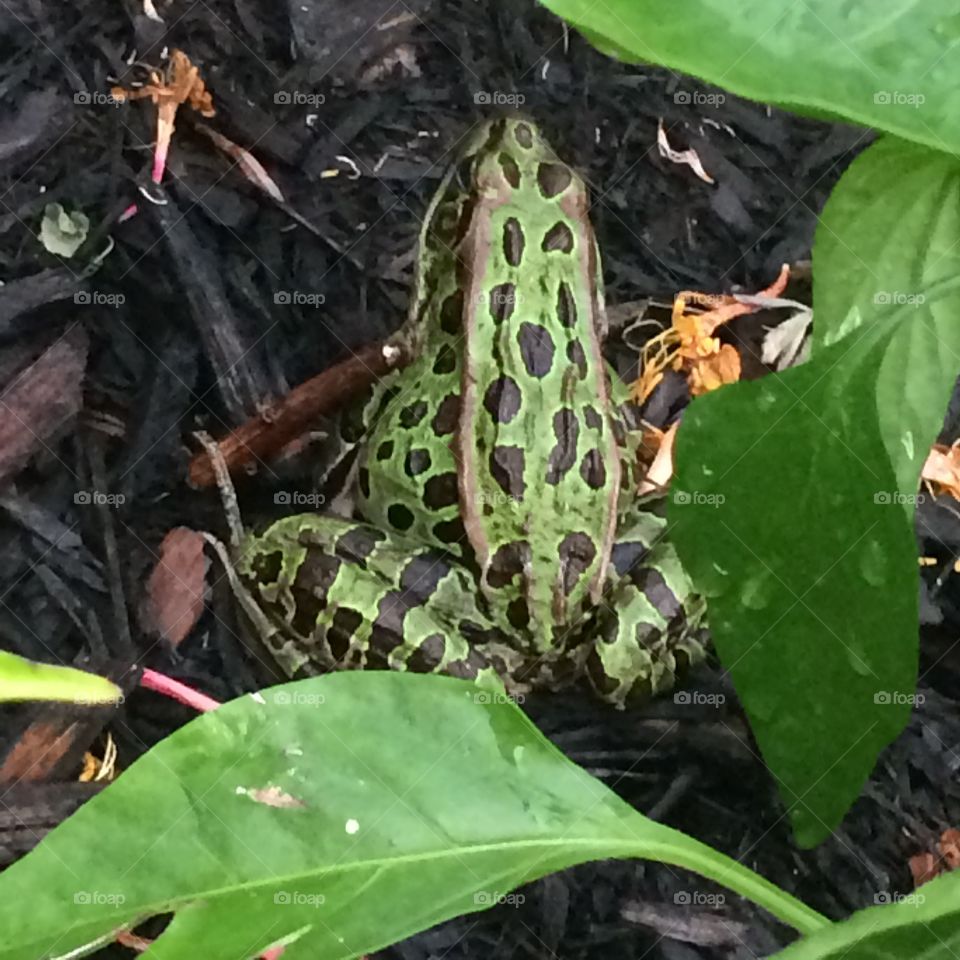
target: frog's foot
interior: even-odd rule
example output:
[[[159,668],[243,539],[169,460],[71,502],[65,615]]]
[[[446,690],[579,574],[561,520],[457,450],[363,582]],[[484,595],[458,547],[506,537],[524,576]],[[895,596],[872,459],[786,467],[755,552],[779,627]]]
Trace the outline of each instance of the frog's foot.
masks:
[[[526,660],[477,605],[475,581],[470,571],[442,553],[370,525],[330,516],[306,514],[287,517],[245,543],[236,566],[244,587],[277,628],[271,646],[289,674],[304,674],[336,669],[389,669],[442,674],[483,682],[498,675],[510,695],[521,695],[530,686],[522,679]]]
[[[673,545],[662,538],[665,522],[660,518],[650,513],[638,513],[618,535],[612,558],[612,588],[597,614],[597,636],[587,661],[587,677],[598,696],[620,707],[673,689],[689,668],[705,658],[706,644],[702,628],[705,606],[682,567]]]

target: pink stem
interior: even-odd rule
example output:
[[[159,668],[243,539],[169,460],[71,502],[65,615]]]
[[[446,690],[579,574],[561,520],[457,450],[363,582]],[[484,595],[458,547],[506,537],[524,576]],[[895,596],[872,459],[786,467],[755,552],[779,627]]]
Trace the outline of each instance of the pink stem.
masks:
[[[144,669],[141,678],[141,686],[177,700],[201,712],[207,712],[215,709],[220,706],[220,702],[182,683],[151,669]]]

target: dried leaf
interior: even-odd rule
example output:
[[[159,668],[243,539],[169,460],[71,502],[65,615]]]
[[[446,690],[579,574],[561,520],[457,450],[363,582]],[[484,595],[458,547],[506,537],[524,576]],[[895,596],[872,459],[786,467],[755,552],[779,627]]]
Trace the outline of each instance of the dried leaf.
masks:
[[[201,533],[181,527],[169,531],[160,547],[160,556],[149,578],[142,616],[144,628],[161,636],[175,647],[192,631],[204,608],[207,565],[207,559],[203,551],[205,541]]]

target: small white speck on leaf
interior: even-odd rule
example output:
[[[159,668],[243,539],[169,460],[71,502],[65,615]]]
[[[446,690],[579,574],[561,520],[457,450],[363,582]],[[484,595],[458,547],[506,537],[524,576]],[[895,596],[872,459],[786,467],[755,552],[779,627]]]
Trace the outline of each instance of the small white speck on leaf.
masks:
[[[356,834],[359,830],[359,822],[355,819],[351,818],[346,821],[345,828],[347,834],[351,835]]]

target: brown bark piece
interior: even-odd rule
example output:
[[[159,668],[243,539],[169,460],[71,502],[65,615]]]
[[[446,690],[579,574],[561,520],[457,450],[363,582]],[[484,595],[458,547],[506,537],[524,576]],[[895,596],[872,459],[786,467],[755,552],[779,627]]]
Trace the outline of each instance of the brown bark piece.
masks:
[[[161,545],[159,558],[149,578],[142,616],[144,628],[161,636],[176,648],[190,633],[204,609],[206,580],[208,564],[204,551],[204,537],[199,533],[184,527],[169,530]]]
[[[78,413],[82,405],[82,386],[89,341],[82,327],[74,326],[47,348],[0,393],[0,483],[18,473],[40,449]]]

